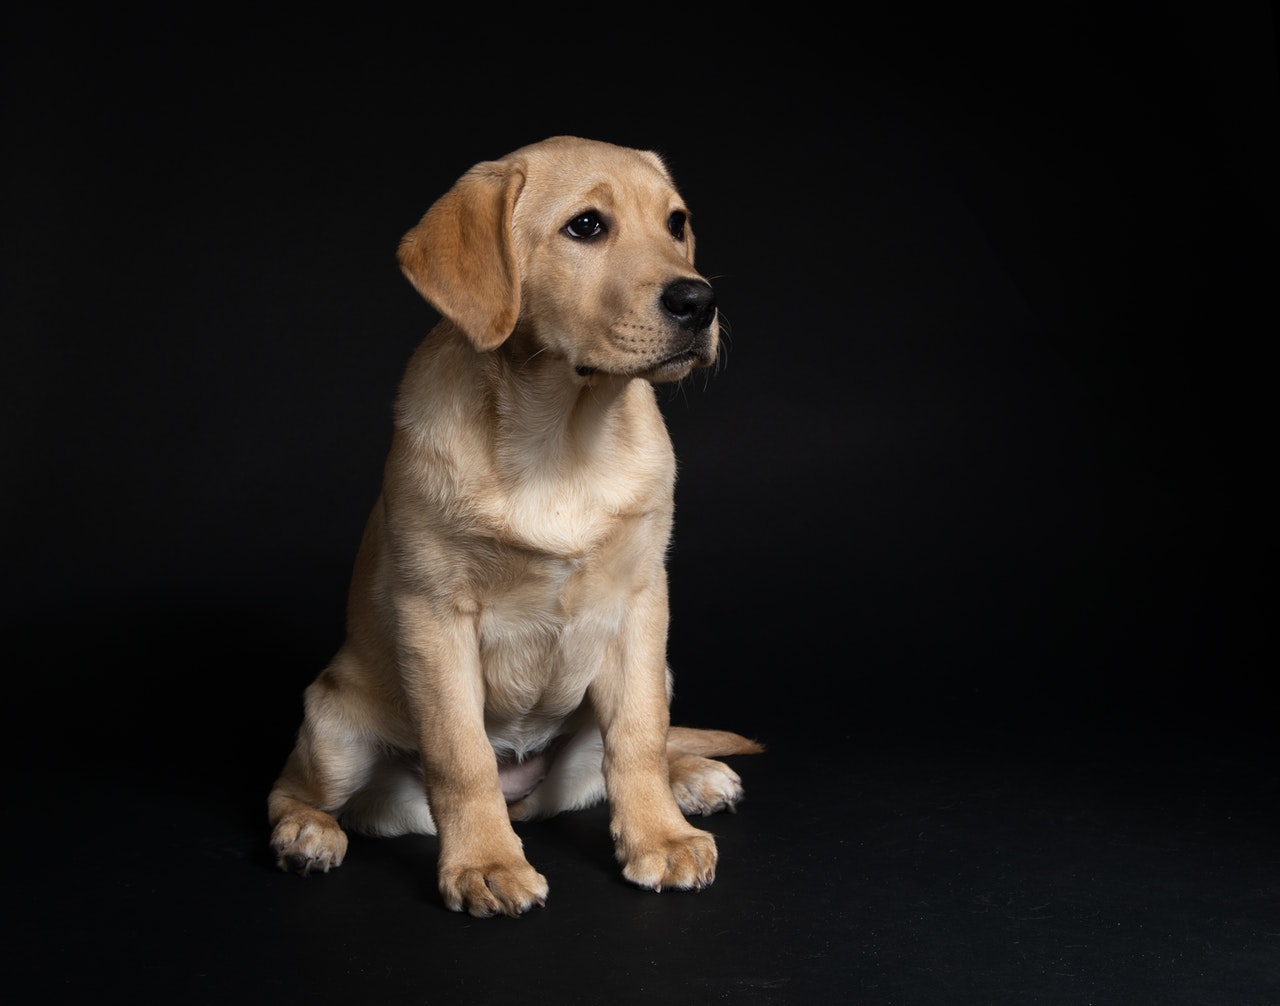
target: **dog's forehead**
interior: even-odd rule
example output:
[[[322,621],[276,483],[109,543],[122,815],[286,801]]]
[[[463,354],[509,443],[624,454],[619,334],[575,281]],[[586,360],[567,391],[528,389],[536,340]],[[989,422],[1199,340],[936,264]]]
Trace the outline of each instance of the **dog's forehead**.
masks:
[[[663,162],[656,153],[593,141],[579,141],[567,143],[550,142],[527,148],[516,155],[522,160],[525,179],[520,202],[554,217],[591,208],[603,210],[618,209],[627,204],[648,208],[661,216],[682,201]]]

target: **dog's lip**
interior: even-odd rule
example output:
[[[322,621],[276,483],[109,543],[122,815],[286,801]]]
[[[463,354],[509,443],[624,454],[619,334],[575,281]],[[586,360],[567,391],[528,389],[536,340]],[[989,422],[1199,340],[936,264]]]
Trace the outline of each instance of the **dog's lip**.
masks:
[[[659,377],[678,374],[695,368],[711,366],[715,359],[715,354],[707,351],[705,346],[700,342],[696,342],[693,346],[683,351],[674,354],[660,361],[644,373]]]
[[[706,366],[710,362],[696,352],[689,350],[664,358],[656,363],[633,370],[619,373],[618,376],[642,379],[657,382],[677,380],[682,377],[697,366]],[[580,367],[577,372],[582,376],[586,377],[599,371],[589,368]]]
[[[661,361],[648,371],[650,373],[659,374],[666,372],[681,370],[700,365],[705,365],[706,361],[701,354],[693,350],[687,350],[680,353],[675,354]]]
[[[671,355],[653,364],[631,371],[610,371],[588,365],[580,365],[574,368],[579,377],[588,378],[600,373],[610,373],[626,377],[639,377],[651,380],[673,379],[684,374],[691,369],[709,366],[715,358],[695,347]]]

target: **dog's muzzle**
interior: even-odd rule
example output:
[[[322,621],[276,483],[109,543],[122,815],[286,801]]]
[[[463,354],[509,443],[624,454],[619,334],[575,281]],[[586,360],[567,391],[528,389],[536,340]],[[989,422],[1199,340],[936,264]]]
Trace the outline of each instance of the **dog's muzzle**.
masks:
[[[645,340],[644,354],[637,354],[632,365],[612,372],[659,382],[680,380],[694,369],[708,367],[716,361],[719,342],[716,299],[713,288],[704,280],[684,278],[671,281],[659,294],[659,307],[669,321],[664,332]],[[601,371],[592,365],[578,365],[575,370],[580,377],[589,378]]]
[[[716,359],[718,338],[715,327],[717,314],[716,299],[713,288],[704,281],[692,279],[679,279],[667,285],[660,296],[661,308],[673,323],[673,338],[670,347],[670,354],[651,370],[651,380],[669,380],[687,373],[692,368],[708,367]]]

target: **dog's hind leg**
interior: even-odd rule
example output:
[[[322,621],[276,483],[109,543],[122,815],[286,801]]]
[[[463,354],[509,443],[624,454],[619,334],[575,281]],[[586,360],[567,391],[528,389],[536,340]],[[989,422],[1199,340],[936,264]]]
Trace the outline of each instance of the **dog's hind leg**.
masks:
[[[362,728],[359,700],[341,687],[341,662],[351,658],[340,652],[331,665],[308,687],[304,695],[305,715],[294,747],[268,798],[268,811],[272,832],[271,842],[279,868],[305,875],[314,872],[326,872],[342,863],[349,841],[334,815],[366,784],[379,756],[379,739]]]

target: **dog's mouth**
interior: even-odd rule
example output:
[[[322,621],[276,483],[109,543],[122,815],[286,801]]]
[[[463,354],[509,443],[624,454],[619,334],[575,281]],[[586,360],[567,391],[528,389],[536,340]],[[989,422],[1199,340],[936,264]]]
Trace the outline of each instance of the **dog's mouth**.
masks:
[[[699,340],[691,347],[662,359],[657,362],[636,367],[616,370],[584,365],[577,366],[575,370],[579,377],[588,378],[604,373],[616,376],[643,379],[659,383],[679,380],[695,369],[710,366],[715,361],[715,354],[709,350],[703,341]]]
[[[678,380],[686,375],[695,368],[709,365],[711,361],[705,355],[695,350],[688,350],[664,359],[655,366],[644,372],[642,376],[651,381],[665,381]]]

